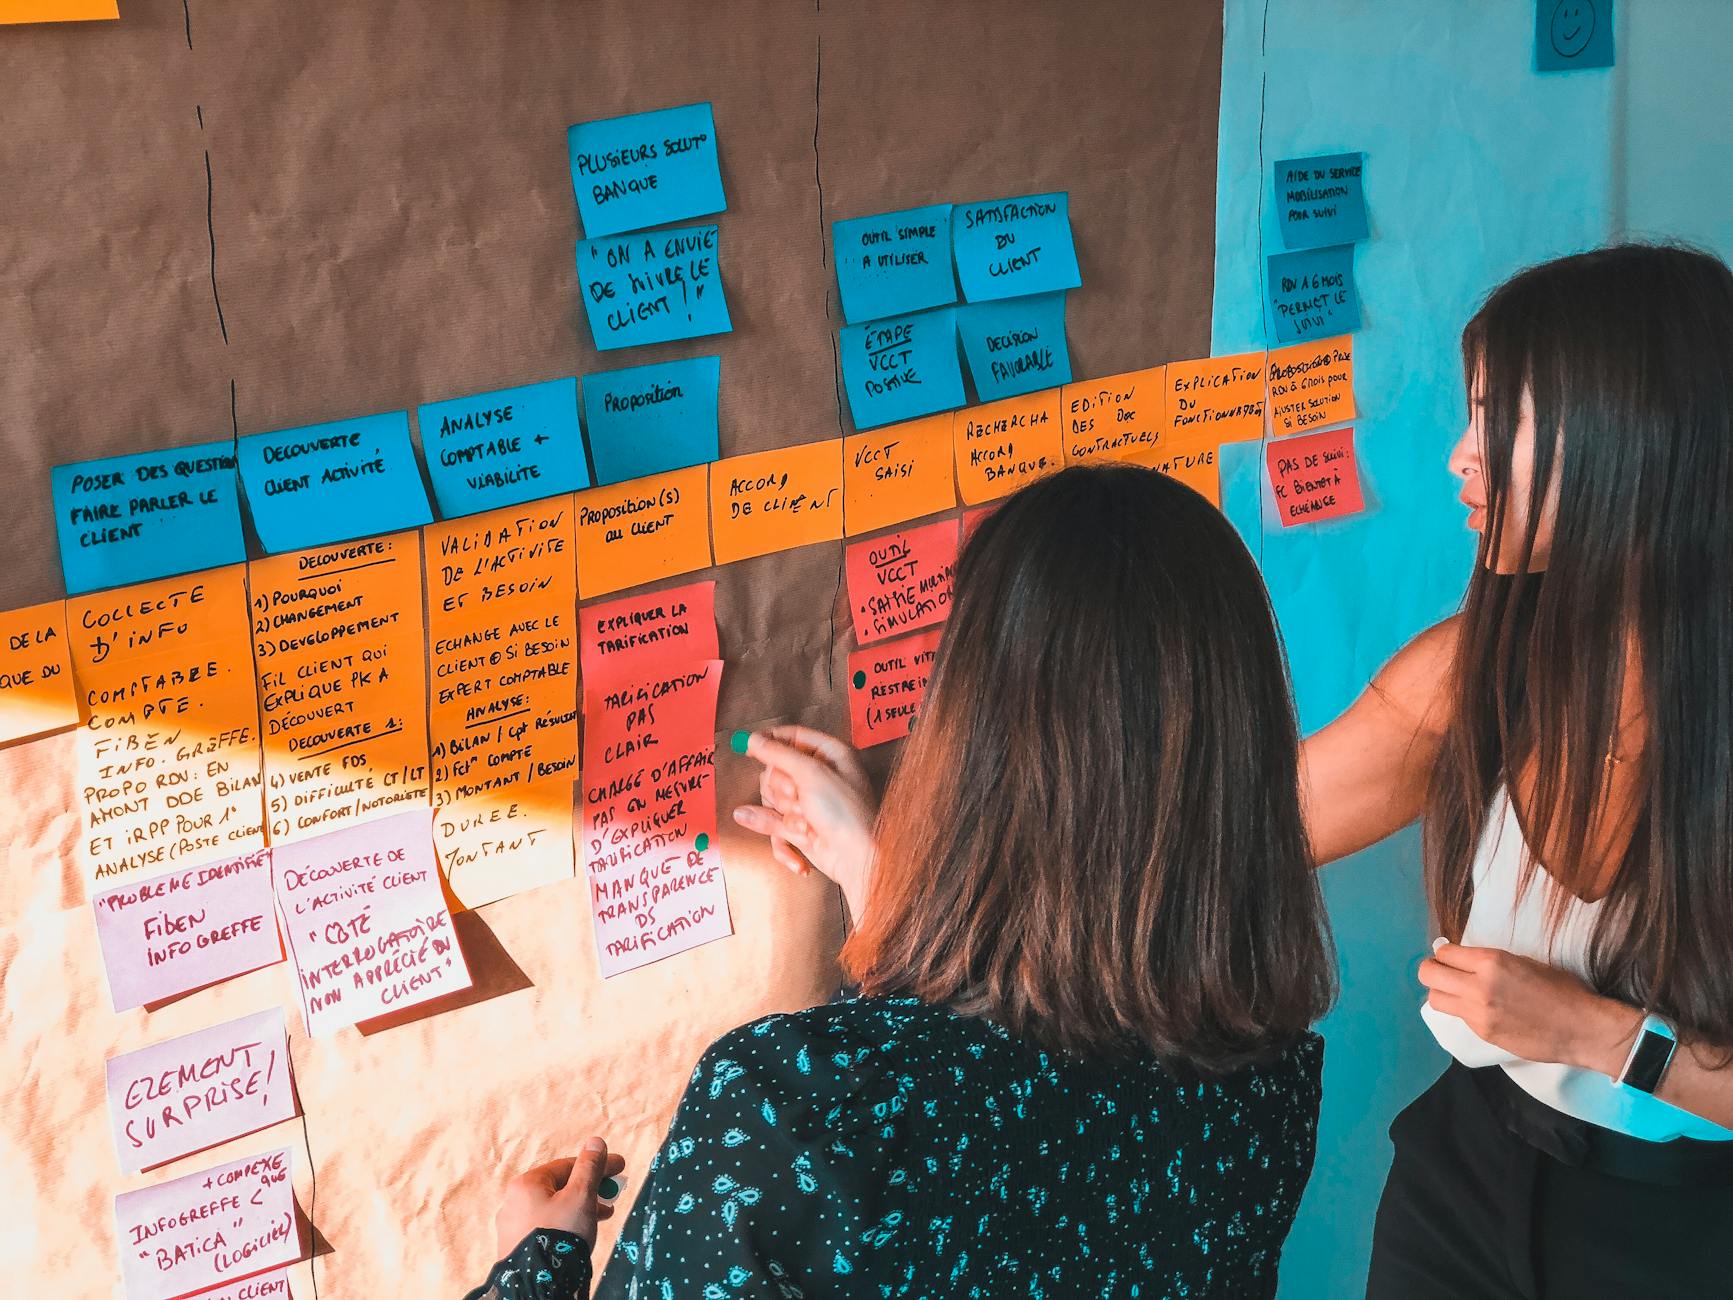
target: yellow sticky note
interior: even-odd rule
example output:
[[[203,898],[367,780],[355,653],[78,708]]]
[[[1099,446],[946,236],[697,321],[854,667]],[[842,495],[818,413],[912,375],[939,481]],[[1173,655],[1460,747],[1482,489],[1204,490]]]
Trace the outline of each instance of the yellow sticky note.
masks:
[[[1217,443],[1197,442],[1187,446],[1169,445],[1161,456],[1149,462],[1150,466],[1190,487],[1220,509],[1220,495],[1219,449]]]
[[[0,24],[14,24],[101,20],[113,20],[118,18],[118,0],[0,0]]]
[[[1092,381],[1068,384],[1061,389],[1066,462],[1120,461],[1147,466],[1161,457],[1172,438],[1167,418],[1165,386],[1166,366],[1162,366]]]
[[[1353,387],[1353,335],[1295,345],[1269,353],[1269,393],[1272,433],[1278,437],[1354,420],[1357,415]]]
[[[579,594],[585,599],[708,567],[711,562],[707,483],[708,465],[700,465],[626,482],[589,489],[576,493],[576,545]]]
[[[709,465],[710,510],[716,563],[722,564],[842,537],[844,447],[839,439],[722,459]]]
[[[844,439],[844,516],[847,535],[856,536],[956,507],[953,465],[952,414],[947,412],[850,436]]]
[[[65,626],[65,604],[59,600],[27,608],[0,612],[0,744],[77,725],[78,713]]]
[[[955,412],[953,424],[957,479],[964,502],[972,505],[1006,496],[1035,479],[1063,468],[1059,388],[1055,388]]]
[[[1172,362],[1167,365],[1168,418],[1175,443],[1209,442],[1214,443],[1262,439],[1265,419],[1264,384],[1266,353],[1253,353],[1183,362]]]

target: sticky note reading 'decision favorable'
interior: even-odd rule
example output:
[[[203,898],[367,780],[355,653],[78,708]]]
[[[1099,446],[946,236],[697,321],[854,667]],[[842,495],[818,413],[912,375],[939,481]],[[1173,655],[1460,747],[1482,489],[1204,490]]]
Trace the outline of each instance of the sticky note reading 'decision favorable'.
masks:
[[[411,445],[407,413],[400,411],[243,437],[239,441],[239,468],[254,526],[266,551],[273,553],[345,541],[364,536],[410,528],[430,522],[431,514]]]
[[[1363,187],[1364,154],[1353,153],[1279,160],[1274,164],[1273,175],[1283,247],[1293,250],[1356,242],[1367,237],[1368,226]]]
[[[840,362],[853,421],[860,430],[956,408],[964,402],[964,396],[954,308],[940,309],[842,328],[839,332]]]
[[[0,745],[76,725],[79,720],[66,632],[64,602],[54,601],[30,607],[0,612]]]
[[[590,485],[579,428],[577,379],[561,379],[424,404],[418,408],[419,428],[435,496],[443,517],[453,518],[577,490]]]
[[[1344,244],[1270,256],[1267,260],[1267,292],[1276,339],[1281,345],[1355,332],[1361,327],[1360,307],[1353,273],[1354,245]]]
[[[587,599],[711,566],[711,553],[706,464],[654,476],[591,489],[575,495],[579,598]]]
[[[958,295],[951,259],[951,204],[941,204],[834,222],[832,232],[838,284],[845,320],[852,324],[955,303]]]
[[[583,404],[597,484],[608,485],[706,463],[719,457],[717,409],[720,375],[720,357],[707,356],[595,373],[583,377]]]
[[[952,414],[945,413],[849,436],[844,439],[843,487],[846,534],[855,536],[924,516],[948,511],[956,505],[953,462]]]
[[[1072,373],[1065,327],[1066,294],[1055,293],[969,304],[957,310],[958,327],[963,349],[979,397],[985,402],[1069,383]]]
[[[584,233],[592,239],[720,212],[727,208],[718,163],[716,131],[711,103],[704,102],[578,124],[568,128],[567,138],[573,184]]]
[[[713,224],[579,241],[575,252],[581,291],[596,348],[600,351],[731,332],[732,326],[725,299],[719,261],[719,228]]]
[[[1364,507],[1352,427],[1269,442],[1266,448],[1266,462],[1282,526],[1321,521],[1359,513]]]
[[[1081,281],[1068,213],[1068,194],[1057,192],[955,206],[952,219],[953,245],[957,271],[965,299],[970,302],[1028,295],[1080,287]]]
[[[906,737],[912,729],[936,656],[942,629],[936,629],[850,653],[848,661],[848,695],[853,743],[858,749]]]
[[[717,565],[807,545],[840,539],[842,532],[842,443],[836,439],[713,461],[710,467],[711,523]]]
[[[1060,471],[1064,462],[1060,409],[1060,389],[1046,391],[958,411],[953,421],[957,478],[963,501],[972,505],[1002,497],[1044,475]]]

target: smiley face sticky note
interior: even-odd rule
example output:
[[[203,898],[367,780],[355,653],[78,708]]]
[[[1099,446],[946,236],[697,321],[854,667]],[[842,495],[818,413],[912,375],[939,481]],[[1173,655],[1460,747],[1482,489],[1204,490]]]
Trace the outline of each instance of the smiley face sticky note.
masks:
[[[1536,69],[1543,72],[1612,67],[1614,63],[1614,0],[1537,0],[1535,49]]]

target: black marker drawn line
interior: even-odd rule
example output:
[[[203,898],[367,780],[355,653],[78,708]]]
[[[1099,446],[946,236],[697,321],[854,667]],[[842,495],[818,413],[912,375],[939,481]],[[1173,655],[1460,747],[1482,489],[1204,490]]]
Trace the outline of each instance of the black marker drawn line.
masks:
[[[210,277],[214,301],[220,328],[225,346],[229,342],[217,284],[216,255],[213,214],[214,210],[214,189],[209,151],[205,150],[204,155],[207,184],[207,231],[210,249]]]
[[[384,739],[401,732],[401,724],[396,727],[380,732],[361,737],[335,745],[307,756],[311,758],[321,757],[356,745]]]
[[[489,726],[517,717],[529,714],[533,711],[529,706],[514,712],[489,718],[482,719],[464,725],[466,730]]]
[[[385,564],[391,564],[397,561],[393,558],[386,558],[333,570],[322,570],[299,576],[296,581],[303,582],[316,581],[339,574],[348,573]]]

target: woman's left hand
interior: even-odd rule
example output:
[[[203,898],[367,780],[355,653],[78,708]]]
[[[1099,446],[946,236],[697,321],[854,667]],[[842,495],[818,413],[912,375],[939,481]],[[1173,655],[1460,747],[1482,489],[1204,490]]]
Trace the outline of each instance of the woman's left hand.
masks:
[[[612,1216],[613,1206],[597,1198],[602,1179],[620,1174],[624,1167],[623,1156],[608,1153],[604,1139],[591,1137],[577,1156],[551,1161],[520,1174],[506,1184],[496,1222],[500,1258],[508,1258],[523,1238],[538,1229],[557,1229],[570,1232],[594,1246],[599,1222]]]
[[[1419,967],[1419,980],[1429,989],[1428,1004],[1441,1012],[1459,1017],[1484,1041],[1530,1061],[1562,1063],[1617,1074],[1642,1013],[1596,994],[1574,974],[1503,950],[1443,943]]]

